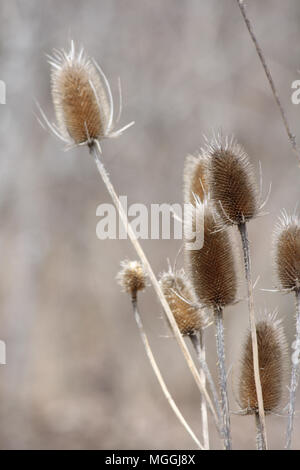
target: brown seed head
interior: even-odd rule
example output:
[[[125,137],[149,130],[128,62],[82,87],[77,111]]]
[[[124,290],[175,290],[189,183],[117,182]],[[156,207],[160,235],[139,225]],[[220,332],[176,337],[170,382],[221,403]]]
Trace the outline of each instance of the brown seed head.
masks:
[[[145,290],[147,283],[147,277],[143,268],[140,262],[134,261],[125,260],[121,262],[121,269],[117,275],[117,279],[122,288],[123,291],[132,295],[135,295],[139,291]]]
[[[205,313],[197,306],[196,298],[189,281],[186,276],[183,270],[177,271],[175,275],[170,269],[168,272],[164,272],[160,277],[160,285],[173,314],[182,335],[191,335],[198,331],[206,326],[208,321]]]
[[[264,407],[266,413],[276,410],[279,406],[281,402],[283,394],[283,389],[286,376],[287,366],[287,346],[281,321],[276,319],[276,315],[268,315],[263,320],[258,322],[256,326],[260,372]],[[239,403],[241,407],[248,415],[258,411],[258,406],[254,375],[251,332],[248,332],[243,349],[238,390],[239,399]]]
[[[202,203],[208,191],[206,171],[207,167],[207,159],[200,154],[196,156],[192,155],[188,155],[185,160],[184,171],[184,201],[186,204],[190,203],[195,205],[195,196],[197,196]]]
[[[232,303],[235,301],[237,290],[237,278],[235,266],[235,260],[234,247],[231,235],[228,230],[217,230],[219,224],[217,215],[210,204],[205,203],[204,208],[204,243],[202,249],[187,249],[186,243],[185,256],[187,271],[197,297],[201,303],[207,307],[223,307]],[[202,208],[198,204],[195,209],[196,214]]]
[[[294,215],[289,217],[286,212],[283,212],[274,232],[273,245],[275,270],[280,284],[280,288],[291,290],[300,289],[300,223],[299,218]]]
[[[209,144],[204,151],[209,160],[209,185],[211,198],[214,202],[219,215],[223,223],[228,225],[233,224],[239,224],[249,220],[256,216],[259,210],[259,201],[257,188],[253,168],[245,151],[233,138],[227,138],[223,139],[219,138]]]
[[[82,49],[76,56],[73,42],[69,53],[57,51],[56,56],[50,62],[52,69],[51,73],[52,93],[59,129],[61,133],[67,140],[68,136],[76,144],[81,144],[90,140],[104,138],[107,131],[110,115],[110,109],[109,102],[103,80],[93,63],[85,56]]]

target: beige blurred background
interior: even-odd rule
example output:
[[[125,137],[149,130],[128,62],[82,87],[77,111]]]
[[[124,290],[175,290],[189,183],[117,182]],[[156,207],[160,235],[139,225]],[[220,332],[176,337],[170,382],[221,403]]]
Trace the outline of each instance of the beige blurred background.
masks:
[[[185,155],[198,149],[203,143],[203,135],[220,128],[225,132],[233,132],[248,151],[256,168],[262,162],[265,195],[272,181],[272,193],[266,208],[269,214],[250,223],[254,278],[261,276],[255,293],[257,310],[279,308],[290,342],[293,338],[294,312],[293,296],[262,292],[261,288],[272,288],[271,234],[281,208],[293,211],[299,200],[300,173],[260,63],[234,0],[25,0],[0,0],[0,78],[7,83],[7,104],[0,106],[0,135],[1,149],[0,172],[0,338],[7,344],[7,366],[0,366],[0,449],[139,449],[193,449],[194,445],[167,405],[146,358],[132,315],[129,299],[120,292],[115,280],[120,260],[135,255],[128,241],[98,240],[96,234],[98,204],[110,201],[88,153],[84,148],[64,153],[61,144],[42,129],[36,120],[34,100],[38,100],[49,117],[54,118],[50,96],[49,69],[45,55],[55,47],[68,47],[71,37],[81,44],[102,66],[111,82],[117,103],[117,78],[122,79],[124,104],[122,123],[135,119],[136,125],[121,138],[103,143],[104,160],[119,194],[128,196],[128,203],[182,202],[182,169]],[[300,142],[299,107],[291,103],[291,82],[299,78],[300,4],[298,0],[248,0],[248,9],[293,128]],[[177,347],[163,322],[160,306],[150,288],[140,299],[141,311],[154,349],[171,391],[194,430],[200,432],[200,416],[198,391]],[[227,366],[234,365],[228,381],[234,382],[241,346],[248,323],[246,305],[244,301],[225,312]],[[167,267],[167,258],[174,260],[181,242],[160,240],[142,242],[157,274]],[[234,449],[252,449],[255,444],[253,419],[232,414]],[[269,416],[267,421],[271,449],[283,448],[285,421],[282,416]],[[215,376],[214,333],[211,328],[207,335],[209,364]],[[294,448],[300,448],[300,418],[295,423]],[[221,446],[211,422],[211,445],[217,449]],[[239,410],[230,386],[231,411]],[[297,405],[300,409],[300,389]]]

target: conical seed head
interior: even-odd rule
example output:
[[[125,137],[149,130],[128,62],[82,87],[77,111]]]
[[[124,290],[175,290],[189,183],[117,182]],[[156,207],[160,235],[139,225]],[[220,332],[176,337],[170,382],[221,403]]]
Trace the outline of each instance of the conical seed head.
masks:
[[[258,192],[253,169],[248,156],[242,147],[236,141],[226,138],[223,142],[220,138],[207,147],[206,151],[209,161],[209,185],[211,197],[214,202],[219,215],[223,223],[228,225],[233,224],[239,224],[249,220],[256,216],[259,210],[259,201]]]
[[[274,235],[273,247],[274,249],[274,257],[275,269],[280,285],[281,289],[300,289],[300,223],[298,217],[294,216],[289,216],[285,213],[283,213],[277,226]]]
[[[145,272],[141,263],[137,261],[125,260],[121,262],[121,269],[117,276],[117,280],[121,287],[123,291],[132,295],[136,293],[145,289],[147,285],[147,277]]]
[[[105,137],[108,131],[109,120],[111,111],[103,80],[95,66],[89,59],[85,57],[82,50],[76,56],[73,44],[69,54],[62,52],[57,53],[57,58],[49,61],[52,66],[51,76],[52,94],[54,104],[60,133],[67,139],[71,139],[75,144],[81,144],[96,139],[100,139]]]
[[[191,335],[207,326],[207,317],[204,311],[200,310],[196,303],[196,299],[191,286],[186,276],[183,271],[180,271],[175,274],[171,271],[162,274],[160,278],[160,284],[165,297],[169,305],[182,335]]]
[[[264,406],[265,413],[277,410],[282,400],[287,367],[287,346],[281,322],[270,316],[258,322],[256,326],[258,350],[260,374]],[[239,383],[239,401],[241,408],[249,414],[259,411],[255,383],[253,362],[251,333],[249,331],[244,345],[241,362],[241,369]]]
[[[206,205],[204,209],[204,243],[202,248],[193,250],[189,249],[185,249],[185,258],[187,271],[195,292],[200,303],[210,308],[218,306],[223,307],[232,303],[235,301],[237,290],[237,277],[236,272],[234,247],[231,235],[227,230],[216,230],[219,225],[218,217],[211,206]]]

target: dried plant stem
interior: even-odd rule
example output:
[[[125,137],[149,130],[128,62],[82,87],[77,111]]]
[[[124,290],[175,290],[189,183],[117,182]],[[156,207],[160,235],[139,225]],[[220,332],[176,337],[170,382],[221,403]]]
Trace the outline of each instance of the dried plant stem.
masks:
[[[258,55],[265,72],[267,78],[273,94],[275,100],[279,109],[285,129],[292,147],[298,158],[300,163],[300,151],[297,147],[296,139],[295,135],[291,132],[289,124],[287,120],[286,114],[282,104],[279,97],[278,93],[269,68],[267,64],[262,50],[260,46],[254,33],[252,25],[246,11],[244,0],[237,0],[237,2],[244,20],[249,33],[254,44]]]
[[[296,390],[298,385],[299,377],[299,351],[298,355],[295,361],[293,361],[292,367],[290,387],[289,390],[290,393],[288,409],[288,422],[287,427],[285,448],[289,451],[291,447],[292,437],[295,409]],[[295,352],[297,356],[297,347],[300,343],[300,289],[295,290],[296,298],[296,350]]]
[[[256,446],[257,450],[266,450],[265,446],[264,445],[264,440],[262,434],[261,422],[260,421],[259,415],[256,411],[255,415],[256,433]]]
[[[90,149],[95,161],[99,173],[118,211],[125,228],[130,239],[144,267],[148,274],[154,289],[163,307],[172,329],[175,337],[184,356],[188,366],[200,391],[204,397],[211,412],[214,418],[217,428],[219,425],[216,413],[210,397],[205,387],[204,387],[198,371],[193,361],[189,351],[183,339],[168,303],[164,296],[158,281],[144,252],[129,222],[126,214],[121,204],[103,164],[100,159],[100,151],[97,145],[93,144]]]
[[[216,340],[218,363],[219,380],[220,388],[222,411],[223,424],[223,428],[224,446],[227,451],[232,449],[231,437],[230,424],[230,417],[228,397],[227,388],[227,378],[225,362],[224,330],[223,319],[223,312],[221,307],[215,307],[214,312],[214,317],[216,332]]]
[[[242,241],[244,260],[245,274],[247,286],[248,303],[249,313],[249,319],[252,342],[253,366],[255,383],[258,405],[258,410],[260,422],[262,438],[263,440],[263,447],[267,449],[267,441],[264,409],[262,389],[259,368],[259,364],[258,349],[256,327],[253,292],[253,288],[251,270],[250,251],[246,223],[244,222],[238,226]]]
[[[204,386],[206,385],[206,375],[203,366],[204,362],[206,365],[205,348],[204,343],[203,332],[201,331],[197,334],[189,335],[196,352],[200,367],[200,376],[203,382]],[[205,449],[209,450],[210,447],[209,442],[209,430],[208,426],[207,405],[205,401],[201,396],[201,409],[202,425],[203,441]]]
[[[141,317],[139,311],[137,303],[137,298],[134,293],[132,296],[132,303],[135,320],[138,327],[141,338],[147,355],[152,368],[156,376],[162,390],[170,406],[173,410],[178,419],[192,438],[197,445],[201,450],[205,450],[205,448],[199,441],[182,415],[171,395],[162,376],[159,368],[156,362],[154,357],[146,334],[143,325]]]
[[[200,340],[196,333],[195,335],[190,335],[190,338],[197,355],[197,358],[200,366],[204,372],[209,387],[212,394],[214,404],[218,417],[220,424],[222,420],[222,419],[218,395],[215,384],[207,364],[205,354],[203,355],[202,356],[201,351]]]

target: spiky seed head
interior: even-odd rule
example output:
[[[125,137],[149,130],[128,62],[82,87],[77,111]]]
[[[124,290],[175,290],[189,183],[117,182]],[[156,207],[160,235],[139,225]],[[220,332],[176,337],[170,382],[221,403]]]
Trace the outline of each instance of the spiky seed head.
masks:
[[[52,125],[41,110],[43,119],[54,134],[66,143],[68,147],[86,144],[90,146],[102,139],[119,135],[127,128],[131,126],[133,122],[114,132],[113,111],[113,101],[109,82],[100,68],[94,61],[87,56],[82,48],[76,53],[74,44],[72,40],[69,53],[63,50],[54,50],[52,56],[48,56],[51,67],[51,82],[52,96],[57,119],[57,125]]]
[[[264,406],[265,414],[278,409],[283,397],[287,367],[287,345],[281,321],[274,315],[267,315],[260,321],[256,325],[260,374]],[[244,345],[241,360],[241,366],[238,389],[238,393],[239,403],[243,411],[249,415],[258,411],[258,404],[255,385],[251,334],[249,330]]]
[[[300,223],[299,218],[295,215],[289,216],[284,210],[274,231],[273,243],[274,259],[275,270],[281,289],[293,290],[300,289]]]
[[[171,269],[168,272],[161,273],[160,280],[160,284],[165,297],[170,307],[182,335],[192,335],[208,325],[208,318],[206,314],[197,304],[196,298],[189,281],[183,270],[177,271],[175,274]]]
[[[195,196],[199,198],[199,200],[203,202],[206,195],[208,193],[207,178],[206,172],[207,168],[207,162],[205,157],[200,154],[196,156],[192,155],[188,155],[185,160],[184,169],[184,201],[187,205],[189,203],[195,205]]]
[[[125,260],[121,262],[121,269],[118,274],[117,277],[118,282],[122,288],[123,291],[132,295],[136,295],[137,292],[145,289],[147,284],[147,277],[141,262]]]
[[[236,142],[234,138],[223,138],[218,136],[202,151],[207,155],[209,164],[209,176],[208,178],[211,198],[214,202],[219,215],[223,223],[229,225],[234,224],[238,225],[255,217],[259,211],[259,197],[253,169],[248,156],[243,148]]]
[[[204,243],[202,249],[185,249],[185,259],[187,272],[192,284],[194,290],[200,303],[209,308],[219,307],[223,307],[234,302],[236,298],[237,288],[237,282],[235,254],[235,249],[231,234],[228,229],[218,230],[219,224],[219,218],[211,204],[204,202],[204,211],[200,204],[196,206],[195,211],[197,220],[197,211],[204,213]]]

